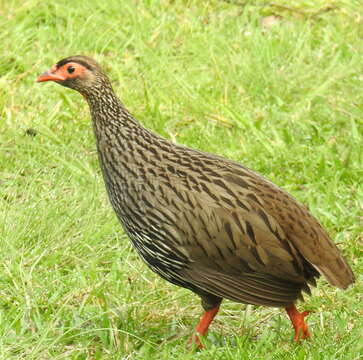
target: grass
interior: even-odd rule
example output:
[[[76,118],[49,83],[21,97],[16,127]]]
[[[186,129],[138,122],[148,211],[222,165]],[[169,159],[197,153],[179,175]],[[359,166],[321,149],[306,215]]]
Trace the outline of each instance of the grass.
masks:
[[[359,0],[333,1],[275,1],[272,6],[260,1],[251,1],[245,7],[228,1],[117,0],[101,1],[0,0],[0,115],[0,352],[0,359],[360,359],[363,355],[362,265],[363,195],[362,176],[363,154],[363,115],[362,8]],[[35,84],[35,77],[63,57],[79,53],[92,55],[104,65],[124,103],[145,126],[176,142],[234,159],[262,173],[304,202],[323,223],[348,259],[357,276],[358,282],[345,292],[331,287],[323,279],[300,307],[312,310],[309,321],[313,334],[312,340],[301,344],[292,344],[292,329],[282,310],[247,306],[226,301],[206,338],[207,349],[194,355],[184,347],[201,313],[199,299],[188,291],[168,284],[149,271],[134,252],[111,210],[104,190],[86,104],[78,94],[54,84]],[[263,26],[267,20],[275,21],[275,26]]]

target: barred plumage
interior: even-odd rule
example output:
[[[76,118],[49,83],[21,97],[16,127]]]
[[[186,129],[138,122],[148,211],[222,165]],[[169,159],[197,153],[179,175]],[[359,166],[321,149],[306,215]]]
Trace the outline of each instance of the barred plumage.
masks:
[[[49,71],[39,77],[39,81],[55,80],[62,85],[78,90],[87,100],[90,108],[101,167],[110,201],[127,234],[141,257],[151,269],[170,282],[188,288],[200,296],[206,313],[196,329],[203,336],[217,311],[223,298],[251,304],[285,307],[295,327],[295,340],[309,335],[304,319],[308,312],[298,313],[294,305],[295,300],[302,299],[301,291],[310,292],[308,284],[314,285],[316,277],[323,274],[332,285],[345,288],[354,281],[354,276],[349,266],[325,231],[314,217],[290,195],[260,175],[233,161],[174,144],[152,133],[140,125],[130,114],[116,96],[107,77],[95,61],[85,56],[74,56],[62,60]]]

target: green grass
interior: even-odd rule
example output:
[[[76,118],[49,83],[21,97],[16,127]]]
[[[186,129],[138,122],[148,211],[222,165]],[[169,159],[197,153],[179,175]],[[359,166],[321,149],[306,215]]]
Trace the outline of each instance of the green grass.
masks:
[[[224,1],[120,0],[100,1],[0,0],[0,231],[0,359],[349,359],[360,359],[363,355],[362,265],[363,195],[362,177],[363,153],[363,11],[360,0],[332,1],[276,1],[263,7],[262,1],[251,1],[245,7]],[[314,338],[301,344],[292,343],[293,332],[286,316],[281,310],[225,302],[206,339],[206,350],[195,354],[185,350],[187,339],[201,314],[199,299],[188,291],[168,284],[149,271],[134,252],[116,219],[107,200],[97,159],[87,106],[80,95],[54,84],[35,84],[36,76],[63,57],[79,53],[93,56],[102,63],[112,79],[117,92],[131,112],[147,127],[179,143],[234,159],[262,173],[304,202],[326,227],[350,262],[357,276],[358,282],[345,292],[330,287],[324,279],[300,307],[313,310],[308,319]],[[276,26],[263,27],[261,21],[272,15],[278,16]]]

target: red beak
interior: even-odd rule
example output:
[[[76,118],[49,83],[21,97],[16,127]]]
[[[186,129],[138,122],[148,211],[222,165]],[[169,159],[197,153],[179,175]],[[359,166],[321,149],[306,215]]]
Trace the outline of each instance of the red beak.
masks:
[[[66,80],[66,77],[62,76],[63,75],[57,74],[52,72],[52,69],[50,69],[42,74],[37,78],[37,82],[54,81],[62,81]]]

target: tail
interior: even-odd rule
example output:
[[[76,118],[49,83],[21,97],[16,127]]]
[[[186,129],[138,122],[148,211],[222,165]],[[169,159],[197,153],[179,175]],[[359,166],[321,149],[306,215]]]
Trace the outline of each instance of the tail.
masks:
[[[352,270],[348,264],[342,256],[338,256],[332,261],[328,264],[312,264],[316,270],[320,273],[325,276],[325,277],[331,285],[338,287],[342,289],[346,289],[350,285],[355,282],[355,277]]]

